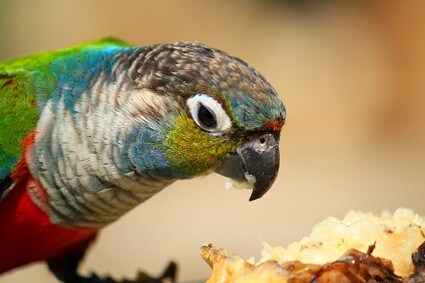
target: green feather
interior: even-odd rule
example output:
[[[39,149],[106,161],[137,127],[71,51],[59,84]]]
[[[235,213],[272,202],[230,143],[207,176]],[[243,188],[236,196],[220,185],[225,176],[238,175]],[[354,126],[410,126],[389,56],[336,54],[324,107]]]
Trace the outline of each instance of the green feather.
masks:
[[[236,150],[237,146],[241,144],[243,140],[225,135],[221,136],[214,136],[207,134],[200,129],[190,117],[183,113],[177,117],[173,124],[168,127],[164,128],[163,133],[166,138],[164,144],[164,151],[171,166],[175,171],[183,172],[185,176],[191,177],[202,174],[208,174],[222,163],[223,159]]]

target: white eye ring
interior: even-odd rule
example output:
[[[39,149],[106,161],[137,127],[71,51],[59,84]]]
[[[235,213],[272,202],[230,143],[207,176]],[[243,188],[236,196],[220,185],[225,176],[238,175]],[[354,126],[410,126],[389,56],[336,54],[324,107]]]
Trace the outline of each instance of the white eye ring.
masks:
[[[221,135],[226,133],[230,131],[232,124],[230,119],[223,108],[219,102],[218,102],[212,97],[205,94],[197,94],[187,100],[187,104],[189,108],[191,116],[199,127],[204,130],[214,135]]]

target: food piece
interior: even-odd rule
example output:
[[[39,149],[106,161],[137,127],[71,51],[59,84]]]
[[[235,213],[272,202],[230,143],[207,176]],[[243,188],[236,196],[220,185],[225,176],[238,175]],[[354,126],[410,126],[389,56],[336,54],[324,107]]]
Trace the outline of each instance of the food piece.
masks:
[[[253,182],[243,181],[239,181],[229,178],[228,178],[225,185],[225,189],[228,190],[232,189],[241,190],[252,190],[254,186],[255,181]]]
[[[272,259],[281,262],[298,260],[304,263],[323,264],[337,260],[340,257],[349,249],[355,249],[362,252],[366,252],[370,246],[376,242],[375,248],[372,255],[390,260],[394,266],[395,273],[402,276],[407,276],[413,272],[411,256],[424,241],[422,226],[425,227],[424,219],[407,209],[398,209],[392,214],[387,211],[382,213],[380,217],[370,213],[366,214],[358,211],[351,211],[341,220],[331,216],[314,227],[309,237],[305,237],[301,241],[290,244],[286,249],[282,247],[277,247],[273,248],[266,244],[262,253],[263,257],[260,262]]]
[[[407,209],[399,209],[393,214],[384,211],[380,216],[353,211],[349,212],[343,220],[331,217],[315,226],[310,236],[290,245],[286,248],[280,247],[272,247],[266,244],[262,253],[263,258],[255,264],[248,262],[237,256],[229,257],[225,250],[218,250],[209,245],[203,247],[201,252],[203,257],[214,270],[208,282],[338,282],[425,282],[425,244],[421,245],[425,240],[423,228],[424,219]]]

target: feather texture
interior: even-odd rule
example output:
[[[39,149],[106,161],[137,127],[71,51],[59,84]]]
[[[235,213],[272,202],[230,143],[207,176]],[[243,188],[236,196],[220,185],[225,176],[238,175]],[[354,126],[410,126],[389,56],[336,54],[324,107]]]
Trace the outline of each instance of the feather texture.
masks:
[[[13,170],[14,166],[19,159],[22,151],[21,142],[30,132],[34,130],[39,116],[48,100],[55,95],[56,91],[65,78],[63,77],[68,73],[59,71],[58,65],[64,65],[68,64],[65,69],[70,73],[76,72],[71,68],[78,68],[77,59],[73,60],[75,61],[63,59],[69,57],[74,58],[84,50],[88,53],[103,53],[102,50],[109,49],[124,48],[129,45],[122,41],[111,38],[108,38],[97,41],[83,44],[66,49],[38,54],[16,59],[7,60],[0,63],[0,181],[8,175]],[[80,78],[86,76],[80,76],[85,74],[79,74]]]

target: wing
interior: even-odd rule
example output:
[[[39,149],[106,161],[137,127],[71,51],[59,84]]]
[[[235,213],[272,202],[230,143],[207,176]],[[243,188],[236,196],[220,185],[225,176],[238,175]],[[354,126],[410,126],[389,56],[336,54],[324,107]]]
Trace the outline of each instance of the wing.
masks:
[[[9,175],[13,170],[15,165],[20,158],[22,149],[21,143],[35,128],[44,104],[50,97],[57,86],[60,75],[54,73],[53,63],[60,61],[62,67],[67,71],[71,72],[76,60],[69,60],[69,58],[78,57],[84,51],[94,52],[111,48],[115,48],[128,47],[128,44],[120,40],[112,38],[106,38],[96,41],[82,44],[61,50],[34,55],[0,62],[0,200],[2,188],[6,188],[11,181]],[[67,64],[72,66],[63,66]]]

